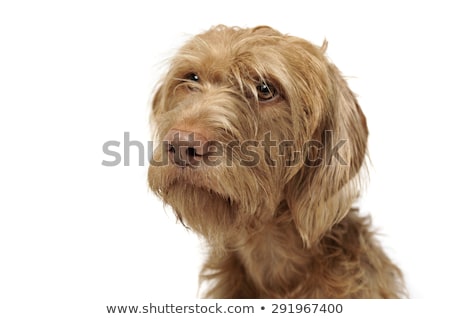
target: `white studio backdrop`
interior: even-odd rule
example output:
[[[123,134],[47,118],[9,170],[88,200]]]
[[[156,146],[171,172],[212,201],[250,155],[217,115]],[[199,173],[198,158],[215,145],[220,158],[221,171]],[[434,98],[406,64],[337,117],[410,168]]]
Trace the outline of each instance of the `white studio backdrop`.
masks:
[[[103,167],[102,160],[109,160],[101,148],[109,140],[123,142],[127,131],[130,139],[145,142],[151,139],[148,117],[151,93],[164,70],[167,60],[187,38],[216,24],[247,27],[264,24],[320,45],[325,37],[329,43],[328,55],[346,76],[367,117],[370,130],[371,182],[362,201],[363,209],[371,213],[386,251],[404,270],[412,298],[436,298],[445,295],[450,266],[447,258],[449,157],[447,125],[449,60],[447,7],[444,1],[261,1],[208,1],[0,1],[0,165],[0,299],[12,319],[24,313],[36,313],[69,310],[66,317],[77,316],[87,309],[99,309],[112,301],[126,303],[158,298],[193,298],[197,296],[197,277],[204,249],[196,235],[186,231],[149,191],[146,183],[147,163],[140,165],[136,149],[131,148],[130,166]]]

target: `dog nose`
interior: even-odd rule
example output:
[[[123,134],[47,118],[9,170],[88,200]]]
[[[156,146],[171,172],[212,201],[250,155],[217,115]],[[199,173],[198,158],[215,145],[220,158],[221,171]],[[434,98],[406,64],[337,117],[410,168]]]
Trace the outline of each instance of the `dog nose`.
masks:
[[[175,129],[171,129],[164,138],[164,140],[167,144],[167,151],[171,162],[181,167],[192,166],[192,167],[199,166],[203,155],[207,155],[207,147],[208,141],[206,137],[200,133],[196,132]]]

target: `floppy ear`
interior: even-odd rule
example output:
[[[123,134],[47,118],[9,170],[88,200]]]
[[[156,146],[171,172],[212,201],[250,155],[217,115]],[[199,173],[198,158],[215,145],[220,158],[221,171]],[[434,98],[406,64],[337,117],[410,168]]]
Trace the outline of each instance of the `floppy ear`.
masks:
[[[323,98],[327,107],[321,124],[316,130],[312,141],[303,148],[304,165],[288,183],[285,190],[287,203],[293,215],[293,219],[302,238],[305,246],[310,247],[319,241],[324,234],[335,224],[345,217],[354,201],[359,195],[360,184],[358,174],[365,157],[368,132],[365,118],[353,94],[335,66],[330,63],[327,68],[328,74],[328,89],[327,96]]]

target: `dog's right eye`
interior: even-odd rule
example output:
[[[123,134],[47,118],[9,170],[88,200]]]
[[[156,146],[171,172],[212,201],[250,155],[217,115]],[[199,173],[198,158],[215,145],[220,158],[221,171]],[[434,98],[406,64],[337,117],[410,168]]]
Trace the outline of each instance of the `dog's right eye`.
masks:
[[[185,78],[188,80],[196,82],[199,82],[200,78],[199,77],[196,73],[190,73],[188,74],[187,74]]]

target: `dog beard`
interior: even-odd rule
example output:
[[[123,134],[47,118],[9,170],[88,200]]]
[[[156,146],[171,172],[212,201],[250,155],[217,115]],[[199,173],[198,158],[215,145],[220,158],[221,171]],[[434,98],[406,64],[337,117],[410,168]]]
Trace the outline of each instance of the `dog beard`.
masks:
[[[252,166],[242,166],[242,155],[236,157],[231,163],[212,166],[205,165],[202,161],[198,163],[198,167],[192,168],[173,165],[151,165],[148,174],[149,186],[165,203],[172,207],[177,217],[184,225],[201,234],[208,239],[220,242],[233,237],[239,232],[255,228],[266,223],[271,217],[272,213],[276,210],[278,189],[272,188],[264,188],[263,185],[273,185],[277,184],[267,179],[277,175],[267,170],[274,170],[269,166],[260,164]],[[155,151],[152,162],[161,161],[164,147],[159,146]]]

